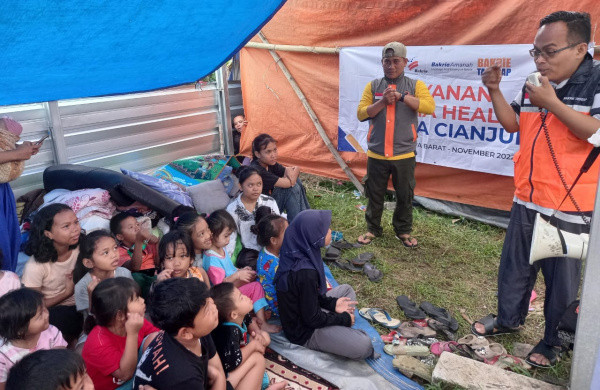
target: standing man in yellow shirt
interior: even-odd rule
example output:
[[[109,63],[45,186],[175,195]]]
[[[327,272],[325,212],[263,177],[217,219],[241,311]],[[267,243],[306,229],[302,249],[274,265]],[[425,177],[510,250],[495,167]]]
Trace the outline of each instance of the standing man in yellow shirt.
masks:
[[[433,114],[436,104],[423,81],[408,78],[403,73],[408,61],[406,57],[406,46],[398,42],[390,42],[384,46],[382,53],[383,78],[375,79],[367,84],[358,107],[357,116],[360,121],[369,120],[370,124],[367,139],[368,144],[367,177],[365,183],[365,190],[368,203],[366,212],[367,232],[358,238],[359,243],[368,244],[376,237],[382,235],[381,219],[384,203],[384,198],[390,175],[396,195],[396,205],[392,221],[396,237],[408,248],[416,248],[418,244],[417,240],[411,236],[412,228],[412,205],[415,183],[415,151],[417,142],[418,113]]]

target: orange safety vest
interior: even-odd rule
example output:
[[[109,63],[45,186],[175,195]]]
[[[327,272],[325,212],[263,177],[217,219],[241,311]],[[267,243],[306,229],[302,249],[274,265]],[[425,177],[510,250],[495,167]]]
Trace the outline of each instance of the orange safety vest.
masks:
[[[538,110],[525,112],[522,107],[520,115],[520,149],[514,156],[515,167],[514,180],[516,189],[515,194],[519,199],[552,209],[557,209],[560,203],[567,193],[562,183],[552,158],[548,144],[541,125],[541,118]],[[546,117],[546,123],[555,155],[564,178],[568,186],[572,185],[593,146],[585,140],[579,139],[551,112]],[[596,161],[587,173],[583,174],[574,188],[571,192],[582,211],[593,211],[599,172],[599,161]],[[577,211],[575,206],[571,200],[567,198],[560,208],[561,211]]]

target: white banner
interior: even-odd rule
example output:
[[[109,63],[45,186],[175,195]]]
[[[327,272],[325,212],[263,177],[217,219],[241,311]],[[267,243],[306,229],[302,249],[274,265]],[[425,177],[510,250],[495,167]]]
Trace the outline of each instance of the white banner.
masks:
[[[428,87],[436,103],[435,115],[420,117],[418,129],[417,162],[509,176],[513,175],[513,155],[518,149],[519,133],[507,133],[496,119],[487,89],[481,82],[481,74],[484,68],[496,63],[501,66],[503,74],[501,89],[506,99],[511,102],[522,87],[528,74],[535,71],[535,64],[527,51],[533,46],[528,45],[429,46],[415,46],[407,48],[408,62],[405,73],[408,77],[422,80]],[[367,83],[383,76],[381,61],[381,47],[351,47],[340,50],[340,71],[338,141],[338,149],[342,151],[367,152],[366,136],[368,131],[368,121],[359,122],[356,115],[358,104]]]

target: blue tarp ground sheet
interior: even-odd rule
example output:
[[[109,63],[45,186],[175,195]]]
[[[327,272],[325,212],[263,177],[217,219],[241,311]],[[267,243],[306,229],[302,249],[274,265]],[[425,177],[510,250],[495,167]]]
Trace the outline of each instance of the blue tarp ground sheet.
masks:
[[[0,79],[0,105],[27,103],[145,91],[194,82],[215,70],[236,53],[277,11],[286,0],[166,0],[162,1],[140,0],[10,0],[0,2],[0,44],[3,70]]]
[[[372,327],[369,322],[358,315],[356,310],[354,327],[364,330],[370,337],[375,349],[382,356],[377,359],[368,359],[364,361],[354,361],[328,354],[310,350],[298,345],[291,344],[282,333],[271,335],[271,348],[295,364],[316,374],[345,390],[386,390],[390,389],[413,390],[423,390],[422,386],[401,374],[392,364],[392,356],[385,354],[383,350],[384,345],[377,330]],[[325,265],[325,275],[333,287],[338,285],[328,267]]]

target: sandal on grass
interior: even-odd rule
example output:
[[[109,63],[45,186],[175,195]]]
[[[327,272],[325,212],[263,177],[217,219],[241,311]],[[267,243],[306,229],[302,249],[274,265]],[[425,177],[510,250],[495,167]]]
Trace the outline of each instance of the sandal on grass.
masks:
[[[505,334],[515,333],[520,331],[520,327],[514,328],[509,328],[499,325],[497,320],[497,316],[492,314],[486,316],[475,322],[471,326],[471,331],[474,335],[484,337],[500,335]],[[485,330],[482,334],[475,329],[475,324],[479,323],[483,325]]]
[[[396,329],[401,325],[401,321],[397,319],[391,317],[385,310],[374,308],[363,308],[359,310],[359,315],[368,320],[390,329]]]
[[[396,299],[398,305],[403,311],[405,316],[412,319],[425,319],[426,315],[424,311],[417,307],[415,302],[411,301],[406,295],[399,295]]]
[[[428,346],[412,345],[413,346],[405,345],[398,345],[388,344],[384,346],[384,352],[389,355],[395,356],[396,355],[419,356],[428,356],[430,352]]]
[[[432,376],[433,368],[424,363],[417,359],[411,356],[402,355],[398,355],[393,359],[392,364],[393,366],[403,373],[409,373],[417,376],[429,382],[432,380]]]
[[[401,324],[399,329],[402,336],[407,338],[411,338],[420,336],[427,337],[436,337],[436,332],[430,328],[426,326],[421,326],[414,322],[405,322]]]
[[[487,346],[484,346],[480,348],[472,348],[477,355],[485,361],[491,359],[492,359],[507,353],[506,349],[499,343],[492,343]]]
[[[363,271],[368,278],[370,282],[380,282],[383,277],[383,272],[378,269],[371,263],[367,262],[363,267]]]
[[[476,349],[486,347],[490,345],[489,341],[483,337],[481,336],[476,336],[472,334],[469,334],[457,340],[458,344],[465,345],[466,345],[474,349]]]
[[[531,369],[531,365],[522,359],[509,354],[504,354],[495,357],[489,360],[484,361],[486,363],[502,369],[518,367],[527,370]]]
[[[350,260],[351,263],[357,266],[364,266],[366,262],[367,262],[373,259],[374,255],[372,252],[366,252],[358,254],[356,258]]]
[[[438,332],[442,332],[446,337],[449,341],[450,340],[456,341],[456,334],[450,330],[447,326],[440,322],[434,319],[428,319],[427,321],[427,325],[434,330]]]
[[[445,309],[437,306],[427,301],[423,301],[420,306],[420,309],[424,311],[428,315],[432,318],[440,322],[446,326],[450,331],[455,332],[458,330],[458,323],[456,319],[451,316],[449,312]]]
[[[414,249],[418,247],[418,243],[416,239],[409,234],[404,234],[400,235],[396,235],[395,237],[399,240],[401,241],[404,246],[404,247]]]
[[[359,236],[357,239],[358,244],[365,245],[369,245],[376,237],[375,235],[369,232],[368,232]]]
[[[532,350],[528,355],[526,359],[526,363],[532,366],[540,368],[549,368],[554,367],[561,357],[564,349],[558,346],[553,346],[547,345],[542,339]],[[543,365],[539,363],[532,361],[530,357],[534,354],[539,354],[545,357],[549,361],[550,365]]]
[[[341,250],[332,246],[330,246],[326,251],[324,256],[323,257],[323,261],[327,262],[330,261],[334,261],[340,258],[341,252]]]
[[[363,268],[359,267],[357,267],[352,264],[347,260],[337,260],[331,263],[331,264],[343,270],[345,270],[353,272],[363,272]]]
[[[431,345],[430,350],[435,356],[440,356],[442,352],[453,352],[453,350],[450,346],[456,346],[459,344],[455,341],[440,341]]]
[[[400,336],[398,332],[394,330],[393,330],[388,333],[389,334],[384,335],[380,335],[382,341],[387,344],[394,342],[395,340],[399,340],[397,341],[400,342]]]

